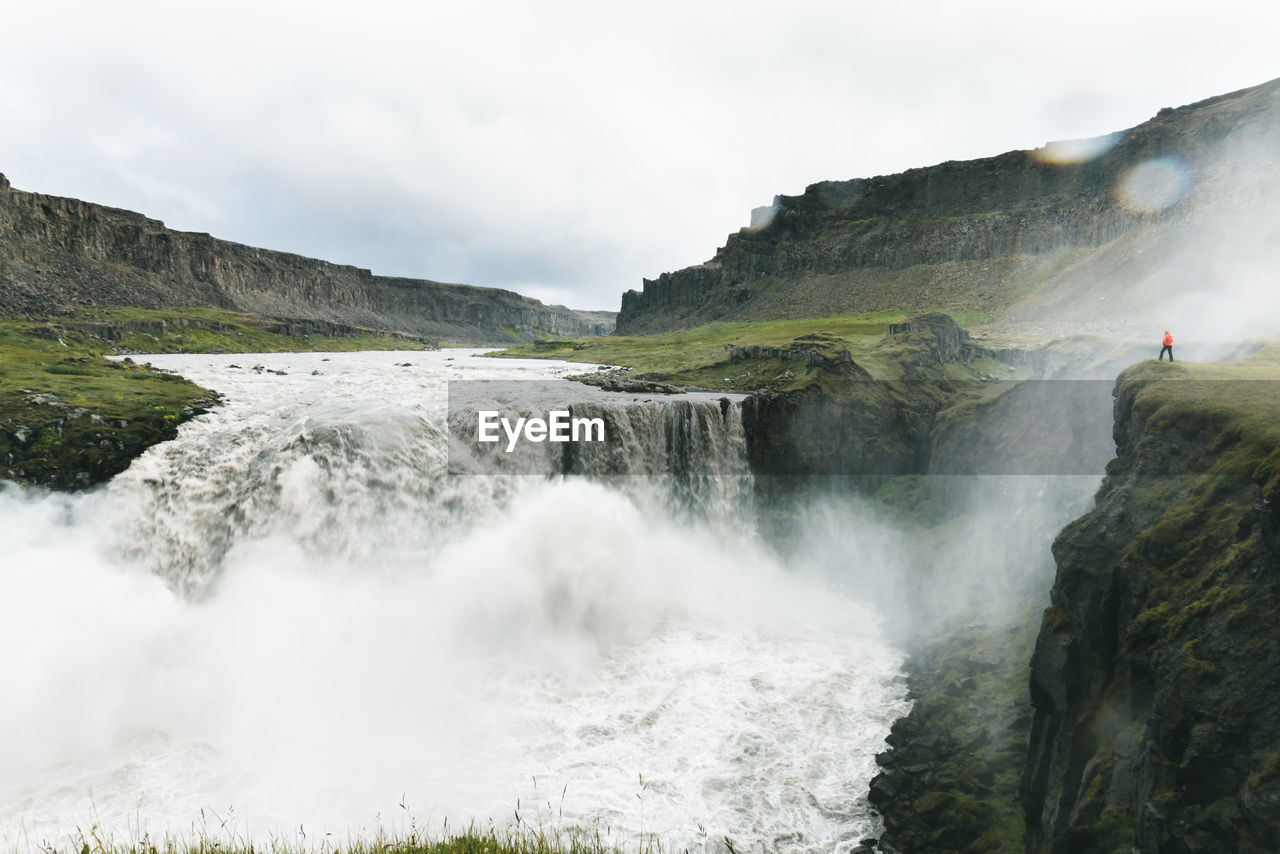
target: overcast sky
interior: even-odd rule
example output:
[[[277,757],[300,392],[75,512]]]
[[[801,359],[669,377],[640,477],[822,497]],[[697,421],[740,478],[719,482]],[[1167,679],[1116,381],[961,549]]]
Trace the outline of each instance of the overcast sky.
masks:
[[[674,2],[349,2],[265,0],[76,2],[0,0],[0,170],[18,187],[141,211],[176,228],[370,268],[377,273],[501,287],[578,308],[617,309],[622,292],[657,274],[707,260],[756,206],[820,180],[865,177],[1129,128],[1155,112],[1280,77],[1280,3],[1231,0],[1180,2],[989,0],[878,3],[730,0]]]

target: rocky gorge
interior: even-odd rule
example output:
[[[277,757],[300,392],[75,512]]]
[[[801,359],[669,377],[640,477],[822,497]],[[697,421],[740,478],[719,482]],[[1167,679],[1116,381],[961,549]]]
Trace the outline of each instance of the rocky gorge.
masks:
[[[815,356],[813,341],[801,342],[810,381],[790,391],[758,393],[744,403],[744,421],[760,491],[777,527],[768,533],[786,549],[802,545],[787,538],[820,494],[827,503],[852,493],[914,534],[900,546],[910,588],[895,593],[914,617],[902,636],[914,655],[908,673],[915,708],[895,725],[870,795],[886,822],[881,851],[920,852],[1271,851],[1280,846],[1280,730],[1275,712],[1277,646],[1272,628],[1277,598],[1277,489],[1280,484],[1280,396],[1273,343],[1245,348],[1221,364],[1158,365],[1126,353],[1114,361],[1063,357],[1064,344],[1034,352],[985,352],[948,318],[934,315],[896,326],[864,368],[834,346]],[[1040,505],[977,557],[965,555],[974,530]],[[995,355],[1026,373],[1011,381],[983,378]],[[977,608],[959,592],[978,588],[1005,604],[997,610]],[[1113,381],[1114,364],[1137,362]]]
[[[912,533],[894,547],[912,587],[880,594],[904,627],[913,710],[895,724],[870,794],[884,821],[882,852],[1267,852],[1280,850],[1280,742],[1275,713],[1276,492],[1280,413],[1275,336],[1280,124],[1280,80],[1159,113],[1145,124],[1112,135],[868,179],[820,182],[763,208],[706,263],[663,274],[624,295],[619,331],[654,335],[708,323],[927,309],[975,312],[984,325],[975,339],[930,316],[895,327],[870,357],[849,358],[835,342],[794,342],[795,354],[758,351],[809,379],[755,394],[744,406],[744,422],[765,503],[778,509],[769,536],[794,549],[805,518],[850,500]],[[1176,366],[1150,363],[1155,350],[1125,342],[1169,328],[1197,330]],[[1022,488],[984,489],[963,474],[1021,473]],[[877,544],[875,528],[848,532],[850,552]],[[1002,608],[984,611],[958,593],[982,588]],[[1093,472],[1054,495],[1053,478]],[[1003,540],[1039,544],[996,556]],[[961,535],[995,524],[1001,535]],[[1038,533],[1021,540],[1028,517]]]

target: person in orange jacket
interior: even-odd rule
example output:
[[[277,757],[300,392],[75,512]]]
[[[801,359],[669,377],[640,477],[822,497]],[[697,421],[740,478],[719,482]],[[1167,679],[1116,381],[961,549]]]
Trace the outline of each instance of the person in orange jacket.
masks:
[[[1173,353],[1172,351],[1173,337],[1167,329],[1164,334],[1163,345],[1159,355],[1158,360],[1162,360],[1166,351],[1168,352],[1171,364],[1173,361]]]

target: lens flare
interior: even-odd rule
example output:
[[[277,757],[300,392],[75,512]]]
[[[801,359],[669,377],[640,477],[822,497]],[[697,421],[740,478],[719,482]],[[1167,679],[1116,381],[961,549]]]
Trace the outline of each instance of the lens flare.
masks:
[[[1127,171],[1116,186],[1117,199],[1125,207],[1136,212],[1156,212],[1168,209],[1183,199],[1191,189],[1192,181],[1191,168],[1180,157],[1164,156],[1145,161]]]
[[[1103,136],[1085,139],[1051,141],[1029,153],[1031,158],[1042,163],[1057,165],[1069,165],[1082,163],[1096,158],[1108,152],[1119,142],[1124,134],[1112,133]]]

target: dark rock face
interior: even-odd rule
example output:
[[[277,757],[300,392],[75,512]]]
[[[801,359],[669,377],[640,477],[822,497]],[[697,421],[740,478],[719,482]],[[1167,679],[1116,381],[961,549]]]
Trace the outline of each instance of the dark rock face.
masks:
[[[880,848],[905,854],[952,854],[963,851],[1020,852],[1021,817],[1014,804],[1017,777],[1026,757],[1026,734],[1032,712],[1025,685],[1026,653],[1034,637],[1034,627],[1026,624],[1003,631],[972,627],[956,631],[912,656],[907,683],[914,705],[909,715],[896,721],[886,741],[891,749],[876,756],[882,771],[872,780],[868,798],[886,823]]]
[[[1248,216],[1258,203],[1259,187],[1277,184],[1272,161],[1266,171],[1255,169],[1258,153],[1280,149],[1280,80],[1161,114],[1141,126],[1104,140],[1112,150],[1087,162],[1056,162],[1051,150],[1019,151],[981,160],[952,162],[878,178],[823,182],[809,186],[801,196],[778,196],[772,207],[753,213],[753,226],[734,234],[709,262],[644,280],[642,290],[624,293],[617,329],[626,334],[658,333],[721,319],[750,319],[847,314],[884,310],[920,310],[939,305],[960,305],[994,314],[1010,311],[1033,291],[1044,297],[1030,315],[1084,313],[1083,295],[1123,299],[1123,294],[1098,283],[1132,284],[1152,274],[1142,253],[1177,245],[1223,213]],[[1196,178],[1193,193],[1158,212],[1124,204],[1116,190],[1133,166],[1160,157],[1175,158]],[[1144,245],[1120,239],[1143,235]]]
[[[1036,645],[1030,682],[1035,715],[1021,788],[1029,851],[1080,852],[1127,850],[1162,852],[1280,851],[1280,637],[1274,629],[1280,609],[1280,551],[1276,536],[1280,486],[1271,442],[1250,448],[1250,434],[1230,425],[1241,401],[1258,391],[1217,381],[1172,392],[1148,375],[1127,373],[1118,381],[1115,406],[1117,453],[1092,511],[1064,529],[1054,543],[1057,577]]]
[[[937,474],[984,474],[1101,475],[1112,456],[1109,381],[1085,379],[1081,380],[1031,380],[1018,383],[999,383],[1008,388],[973,403],[951,407],[934,419],[930,445],[930,472]]]
[[[908,336],[904,340],[910,343],[922,343],[932,362],[939,364],[962,360],[969,333],[962,329],[947,315],[932,314],[915,317],[903,323],[889,324],[886,334]]]
[[[547,334],[570,336],[609,334],[613,328],[613,313],[577,311],[550,305],[504,290],[373,275],[368,270],[222,241],[205,234],[177,232],[139,214],[75,200],[14,190],[0,180],[0,314],[45,316],[70,307],[125,305],[146,308],[174,306],[209,306],[241,310],[267,317],[387,330],[471,342],[505,342]]]
[[[810,369],[821,372],[821,380],[796,391],[756,393],[743,402],[743,420],[752,468],[758,475],[789,476],[842,475],[890,475],[919,471],[919,431],[912,414],[891,397],[885,383],[877,381],[849,359],[810,363]]]

